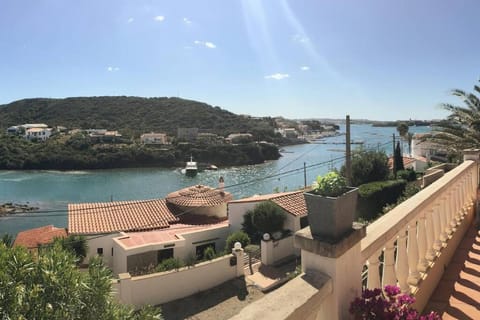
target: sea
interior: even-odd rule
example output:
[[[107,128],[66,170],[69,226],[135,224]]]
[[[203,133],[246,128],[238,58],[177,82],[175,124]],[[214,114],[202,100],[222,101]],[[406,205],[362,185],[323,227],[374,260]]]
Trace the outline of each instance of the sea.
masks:
[[[27,204],[39,209],[33,212],[0,217],[0,235],[7,233],[14,235],[20,231],[50,224],[60,227],[67,227],[67,203],[102,202],[164,198],[170,193],[197,184],[207,185],[216,188],[220,177],[224,178],[226,191],[230,192],[237,199],[254,195],[295,190],[312,183],[318,174],[323,174],[335,168],[339,170],[344,162],[345,152],[345,134],[323,139],[314,143],[283,147],[281,151],[282,157],[277,160],[255,165],[221,168],[216,171],[204,171],[193,177],[187,177],[181,173],[181,168],[150,168],[68,171],[0,171],[0,203],[10,203]],[[351,125],[352,150],[361,148],[383,150],[388,154],[393,154],[393,135],[397,133],[395,127],[375,127],[366,124]],[[409,132],[422,133],[430,131],[429,127],[410,127]],[[345,133],[345,126],[340,126],[340,133]],[[404,150],[408,151],[408,147],[404,142]]]

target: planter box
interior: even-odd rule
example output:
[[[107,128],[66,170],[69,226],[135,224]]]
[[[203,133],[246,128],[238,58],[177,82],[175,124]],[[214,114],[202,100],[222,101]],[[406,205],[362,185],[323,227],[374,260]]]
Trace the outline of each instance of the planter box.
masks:
[[[308,215],[308,219],[312,235],[317,238],[329,242],[336,242],[351,231],[355,213],[358,195],[358,188],[349,188],[347,192],[338,197],[330,197],[318,195],[310,192],[305,192],[304,195],[306,203]]]

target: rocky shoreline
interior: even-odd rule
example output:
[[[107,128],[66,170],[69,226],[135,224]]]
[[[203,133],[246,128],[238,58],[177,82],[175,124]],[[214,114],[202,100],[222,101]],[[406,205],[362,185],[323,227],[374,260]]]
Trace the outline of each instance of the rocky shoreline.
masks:
[[[39,209],[38,207],[34,207],[27,204],[9,203],[2,203],[4,204],[0,204],[0,216],[3,216],[8,214],[25,213],[34,211]]]

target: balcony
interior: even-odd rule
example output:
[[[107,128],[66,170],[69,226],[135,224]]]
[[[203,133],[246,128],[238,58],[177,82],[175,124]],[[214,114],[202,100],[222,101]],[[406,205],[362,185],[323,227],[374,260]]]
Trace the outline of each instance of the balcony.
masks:
[[[473,227],[477,199],[479,150],[466,150],[463,163],[448,172],[442,177],[368,226],[355,232],[343,242],[328,248],[336,251],[334,255],[322,248],[323,244],[309,235],[309,227],[297,232],[295,242],[302,250],[302,268],[303,274],[270,294],[265,298],[245,308],[239,315],[243,319],[249,319],[268,311],[270,316],[282,319],[350,319],[348,311],[349,302],[360,295],[362,288],[379,288],[388,285],[398,285],[402,292],[412,294],[416,299],[414,306],[419,311],[429,311],[433,309],[448,316],[464,318],[480,318],[478,305],[480,270],[480,238]],[[470,274],[460,273],[469,267]],[[459,286],[466,289],[458,292]],[[279,304],[278,300],[289,302]]]

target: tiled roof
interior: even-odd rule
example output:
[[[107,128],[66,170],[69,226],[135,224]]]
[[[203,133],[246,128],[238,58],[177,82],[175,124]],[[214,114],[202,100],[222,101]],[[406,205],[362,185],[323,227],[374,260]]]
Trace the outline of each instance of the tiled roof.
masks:
[[[295,216],[301,216],[307,214],[307,210],[306,205],[303,194],[304,190],[298,191],[279,193],[270,194],[264,195],[258,195],[247,198],[231,201],[228,203],[241,203],[256,202],[267,201],[269,200],[275,203],[282,208],[287,212]]]
[[[404,166],[405,168],[411,164],[414,163],[416,159],[415,158],[407,157],[402,157]],[[389,157],[388,160],[388,167],[391,169],[393,169],[393,157]]]
[[[227,219],[212,221],[208,224],[197,224],[183,223],[183,222],[173,225],[167,229],[157,230],[146,232],[128,232],[125,236],[117,238],[120,243],[126,248],[130,248],[148,244],[156,244],[178,240],[180,235],[187,233],[205,230],[223,227],[228,227],[229,223]]]
[[[214,189],[210,187],[201,185],[197,185],[191,187],[185,188],[178,191],[173,192],[167,195],[166,200],[167,202],[178,206],[187,207],[210,207],[217,206],[221,204],[225,203],[233,199],[231,194],[218,189]]]
[[[153,200],[126,201],[99,203],[90,203],[68,204],[68,232],[72,234],[98,234],[122,231],[138,231],[165,228],[169,227],[169,224],[179,222],[175,215],[181,212],[169,206],[164,199],[155,199]]]
[[[62,238],[67,236],[66,230],[63,228],[57,228],[51,225],[41,227],[27,230],[18,233],[18,234],[13,245],[16,246],[23,246],[29,248],[34,248],[39,245],[51,243],[54,238]]]

